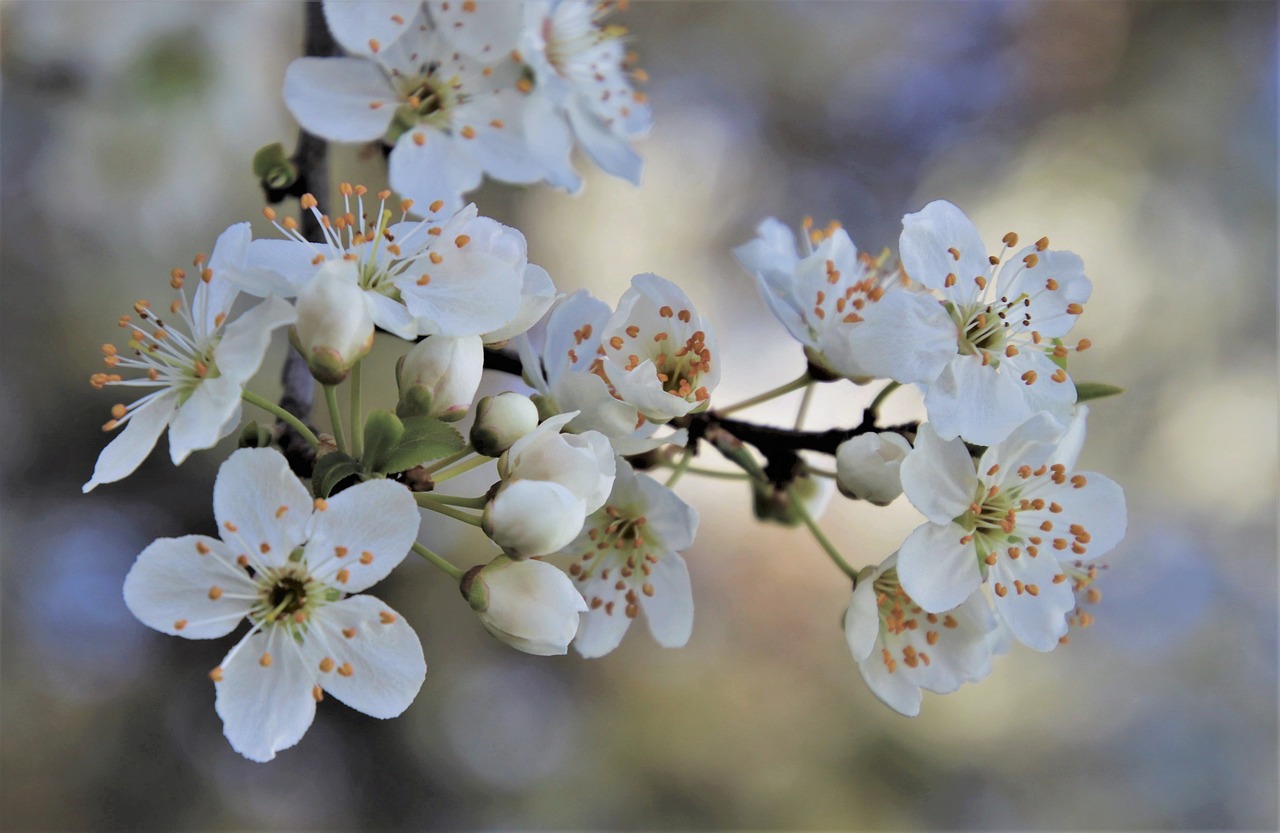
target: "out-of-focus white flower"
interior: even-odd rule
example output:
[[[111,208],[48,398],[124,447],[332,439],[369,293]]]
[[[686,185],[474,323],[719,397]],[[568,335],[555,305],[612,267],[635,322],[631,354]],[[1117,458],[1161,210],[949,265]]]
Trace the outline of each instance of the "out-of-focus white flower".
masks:
[[[345,380],[352,366],[372,350],[374,335],[374,323],[363,293],[355,283],[355,263],[343,260],[326,260],[320,266],[313,280],[300,290],[296,304],[297,320],[291,331],[291,341],[306,360],[313,376],[325,385],[335,385]]]
[[[692,546],[698,523],[698,513],[671,490],[646,475],[637,473],[622,459],[607,504],[590,516],[578,537],[561,552],[577,557],[568,572],[577,580],[590,611],[582,615],[574,647],[583,657],[598,657],[609,653],[620,643],[631,622],[643,609],[652,637],[663,647],[680,647],[687,643],[692,631],[693,602],[687,566],[679,553]]]
[[[846,232],[836,224],[803,237],[803,254],[797,254],[797,241],[790,228],[770,217],[758,226],[757,238],[732,250],[739,262],[756,277],[760,292],[777,318],[804,347],[810,360],[832,373],[860,382],[886,377],[904,383],[929,382],[936,378],[956,351],[955,326],[934,296],[908,287],[899,268],[859,253]]]
[[[617,25],[606,25],[601,22],[612,4],[582,0],[533,0],[524,4],[525,20],[521,51],[531,70],[534,84],[531,105],[526,115],[528,134],[538,137],[538,152],[550,169],[549,181],[575,191],[581,181],[568,160],[574,136],[593,160],[608,173],[638,184],[643,164],[629,142],[646,134],[652,125],[652,114],[644,94],[633,89],[632,79],[643,80],[645,73],[628,68],[631,62],[624,45],[625,28]],[[572,136],[562,128],[565,119],[572,128]]]
[[[210,674],[216,685],[216,708],[233,749],[251,760],[265,761],[298,742],[312,722],[317,703],[326,691],[353,708],[380,719],[400,715],[412,701],[423,683],[426,667],[418,636],[398,614],[373,596],[355,594],[385,577],[401,561],[416,538],[420,514],[407,488],[386,479],[361,483],[327,500],[314,501],[279,453],[270,449],[241,449],[221,466],[214,490],[214,511],[220,539],[201,535],[159,539],[143,550],[125,580],[125,604],[145,625],[169,634],[200,640],[225,636],[247,617],[252,627]]]
[[[1064,463],[1054,462],[1065,428],[1050,415],[1042,412],[1017,428],[1006,440],[987,449],[976,465],[962,440],[943,441],[928,422],[921,426],[914,449],[900,468],[905,495],[929,519],[909,536],[900,548],[898,572],[905,590],[926,610],[937,613],[957,606],[987,580],[992,584],[996,609],[1018,640],[1042,652],[1052,649],[1067,629],[1066,614],[1076,605],[1062,560],[1090,560],[1110,551],[1125,535],[1127,506],[1120,486],[1096,473],[1073,473]]]
[[[714,334],[682,290],[675,284],[654,274],[642,274],[633,277],[631,287],[624,293],[601,335],[602,370],[618,397],[635,407],[646,418],[661,423],[708,406],[711,393],[719,382],[720,369]]]
[[[991,672],[993,649],[992,636],[998,625],[985,594],[979,588],[953,609],[937,613],[926,612],[903,590],[897,575],[897,553],[875,568],[863,571],[844,619],[845,638],[866,684],[881,701],[903,715],[912,716],[919,714],[923,689],[945,694],[957,690],[963,683],[981,680]]]
[[[513,560],[505,556],[500,556],[488,564],[470,571],[463,579],[462,592],[478,615],[482,624],[490,634],[523,652],[541,656],[565,654],[579,627],[579,614],[587,609],[586,603],[569,578],[558,568],[539,560]]]
[[[493,397],[484,397],[476,404],[476,416],[470,434],[470,442],[477,452],[486,456],[496,457],[510,448],[514,443],[537,427],[539,416],[537,407],[530,398],[519,393],[507,391]]]
[[[561,429],[576,415],[571,413],[552,417],[514,443],[497,462],[502,484],[485,509],[483,520],[485,532],[510,555],[521,558],[559,551],[577,535],[586,516],[603,505],[613,485],[616,467],[613,450],[604,434],[592,431],[575,434],[560,434]]]
[[[389,46],[408,30],[422,9],[422,0],[324,0],[322,7],[328,30],[341,47],[348,52],[363,55],[371,54]]]
[[[402,401],[411,395],[417,401],[427,401],[427,415],[447,421],[456,421],[467,414],[480,383],[483,371],[484,353],[483,344],[479,336],[454,337],[433,335],[418,343],[403,356],[397,367],[397,380]]]
[[[485,174],[507,182],[530,183],[546,177],[545,165],[531,151],[531,137],[525,135],[524,116],[532,86],[510,49],[466,50],[455,47],[449,29],[429,24],[424,13],[411,20],[407,30],[389,45],[371,44],[365,57],[298,58],[286,70],[283,93],[286,106],[305,130],[332,141],[365,142],[378,140],[391,147],[388,172],[391,188],[424,205],[441,199],[447,214],[460,209],[463,194],[476,188]],[[476,17],[513,9],[514,4],[458,4],[477,8]]]
[[[911,446],[900,434],[889,432],[860,434],[840,444],[836,450],[837,484],[843,494],[882,506],[887,505],[903,492],[899,470],[902,462],[911,451]]]
[[[168,428],[171,460],[180,465],[193,450],[210,448],[239,425],[243,388],[258,369],[275,329],[294,321],[294,308],[279,298],[269,298],[229,323],[227,319],[238,293],[232,278],[249,270],[244,261],[250,237],[248,223],[231,226],[218,239],[210,259],[196,258],[199,280],[190,300],[183,290],[185,275],[180,269],[171,274],[171,285],[178,293],[164,317],[143,300],[133,306],[138,320],[123,315],[118,324],[130,332],[129,355],[108,344],[103,346],[104,360],[110,372],[95,373],[90,379],[93,387],[118,386],[154,389],[129,405],[117,404],[103,430],[125,429],[101,452],[90,480],[82,488],[86,493],[100,484],[117,481],[131,474],[151,452],[162,433]],[[141,370],[145,377],[126,379],[115,371],[122,369]]]
[[[391,211],[385,206],[391,192],[379,192],[376,213],[367,216],[364,198],[367,188],[342,183],[343,214],[333,217],[321,214],[313,197],[304,194],[302,206],[313,213],[325,236],[323,244],[305,240],[292,217],[277,221],[274,209],[264,211],[287,240],[255,240],[249,247],[248,262],[263,269],[237,283],[243,290],[255,295],[294,296],[313,280],[324,260],[346,260],[354,263],[354,281],[364,292],[377,326],[406,340],[423,335],[469,336],[518,330],[547,293],[550,279],[542,269],[527,263],[526,240],[519,231],[478,215],[473,204],[452,215],[443,212],[443,202],[431,203],[423,220],[411,221],[406,217],[412,201],[401,202],[402,221],[391,223]]]
[[[1082,260],[1073,253],[1049,250],[1046,237],[1006,258],[1007,250],[1017,245],[1017,234],[1004,236],[1005,249],[997,256],[989,256],[975,225],[954,205],[937,200],[904,217],[900,246],[901,261],[911,279],[943,294],[952,321],[947,331],[957,336],[953,354],[935,379],[926,381],[925,405],[938,436],[948,440],[957,436],[987,446],[1003,440],[1014,428],[1042,410],[1066,420],[1077,397],[1069,374],[1052,360],[1065,358],[1072,348],[1053,342],[1069,333],[1091,293],[1091,282],[1084,274]],[[1089,340],[1080,340],[1073,349],[1087,349]]]
[[[520,302],[516,314],[507,324],[482,334],[485,345],[500,345],[525,332],[539,321],[553,305],[558,295],[555,285],[546,270],[534,264],[527,264],[520,293]]]

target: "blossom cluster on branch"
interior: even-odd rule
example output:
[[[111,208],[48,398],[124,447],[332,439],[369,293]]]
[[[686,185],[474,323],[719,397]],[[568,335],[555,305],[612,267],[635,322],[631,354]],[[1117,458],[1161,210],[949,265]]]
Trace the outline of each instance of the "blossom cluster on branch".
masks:
[[[1049,651],[1090,618],[1080,606],[1097,600],[1095,559],[1115,547],[1125,530],[1124,493],[1102,474],[1076,471],[1090,399],[1113,391],[1072,381],[1067,362],[1090,343],[1065,341],[1091,292],[1079,257],[1008,234],[996,255],[957,206],[939,200],[904,218],[898,258],[861,254],[839,224],[793,232],[772,218],[733,253],[803,352],[809,369],[795,382],[732,405],[713,407],[722,362],[713,325],[675,283],[653,274],[637,275],[614,306],[583,291],[566,297],[528,256],[524,235],[463,202],[482,177],[579,187],[568,157],[575,141],[608,172],[638,180],[641,162],[629,145],[651,119],[619,27],[602,22],[607,2],[328,2],[322,13],[346,57],[300,57],[285,74],[284,101],[305,129],[333,141],[380,142],[388,149],[389,190],[341,183],[339,204],[328,212],[310,192],[297,194],[304,223],[269,205],[264,212],[277,234],[255,240],[244,221],[221,233],[210,255],[169,274],[170,303],[139,301],[119,321],[125,346],[103,345],[105,368],[90,379],[96,389],[140,388],[143,396],[114,406],[105,431],[121,430],[102,452],[84,491],[127,477],[148,457],[166,429],[173,463],[238,432],[241,447],[223,463],[213,489],[217,534],[160,539],[144,550],[125,580],[125,601],[142,623],[183,638],[218,638],[249,626],[211,675],[227,738],[246,757],[263,761],[300,741],[325,693],[377,718],[396,717],[414,700],[427,672],[422,646],[402,615],[363,591],[389,576],[411,550],[450,578],[487,633],[529,654],[600,657],[615,649],[640,614],[658,645],[680,648],[694,633],[693,592],[684,556],[694,543],[699,513],[673,490],[684,475],[748,480],[759,520],[806,526],[854,590],[843,623],[848,647],[872,692],[899,713],[917,714],[924,689],[942,694],[984,677],[1013,641]],[[884,506],[904,494],[926,520],[878,565],[853,568],[817,521],[836,489],[846,497]],[[728,415],[791,391],[839,380],[860,385],[885,381],[873,403],[846,428],[812,432],[757,424]],[[329,408],[330,433],[248,389],[275,331],[284,328]],[[491,543],[472,567],[457,566],[417,541],[423,517],[470,524]],[[362,364],[381,332],[404,350],[396,368],[397,401],[366,411],[361,392]],[[881,425],[878,406],[904,383],[924,390],[925,421]],[[475,401],[485,364],[502,349],[524,387]],[[492,484],[475,496],[448,492],[447,481],[496,460]],[[296,472],[277,448],[287,429],[310,446],[310,464]],[[276,417],[275,429],[243,424],[243,401]],[[703,449],[720,454],[737,473],[692,465]],[[266,193],[282,196],[282,180],[262,175]]]

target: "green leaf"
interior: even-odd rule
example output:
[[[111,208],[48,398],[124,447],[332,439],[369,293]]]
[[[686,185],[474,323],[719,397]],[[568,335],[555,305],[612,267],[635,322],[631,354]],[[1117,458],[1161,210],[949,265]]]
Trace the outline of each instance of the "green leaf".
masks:
[[[453,427],[437,419],[425,416],[403,418],[404,433],[399,443],[389,454],[383,465],[383,471],[390,473],[399,472],[446,456],[462,449],[465,445],[464,439]]]
[[[361,471],[360,463],[348,455],[341,452],[331,452],[318,459],[315,466],[312,479],[312,489],[315,496],[321,498],[327,498],[340,482],[354,475],[359,475]]]
[[[400,443],[405,432],[405,426],[395,414],[385,410],[375,410],[368,415],[364,429],[364,443],[363,464],[370,471],[385,472],[387,460]]]
[[[1078,402],[1083,402],[1118,395],[1124,392],[1124,388],[1110,384],[1095,382],[1078,382],[1076,386]]]

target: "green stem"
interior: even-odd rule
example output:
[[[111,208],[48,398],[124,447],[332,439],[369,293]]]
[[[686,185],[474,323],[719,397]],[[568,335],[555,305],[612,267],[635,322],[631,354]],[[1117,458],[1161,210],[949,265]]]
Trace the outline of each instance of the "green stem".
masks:
[[[468,444],[461,450],[438,460],[425,468],[425,474],[432,474],[445,468],[468,457],[474,450],[472,446]]]
[[[751,480],[750,476],[742,472],[731,472],[699,467],[690,465],[685,468],[685,473],[705,477],[738,481]],[[664,461],[662,465],[668,468],[675,469],[677,465],[669,462]]]
[[[315,449],[320,445],[319,440],[311,430],[297,417],[278,405],[246,389],[242,391],[242,399],[247,402],[273,415],[278,419],[288,424]]]
[[[673,470],[665,484],[667,488],[673,488],[689,468],[692,458],[693,453],[692,449],[686,449],[678,462],[673,466]]]
[[[324,385],[326,403],[329,411],[335,438],[339,451],[346,453],[348,448],[343,428],[341,416],[337,400],[336,387],[331,385]]]
[[[857,579],[857,571],[844,559],[813,518],[795,490],[794,486],[788,486],[787,493],[795,509],[818,543],[837,567],[856,583]]]
[[[879,408],[892,392],[901,387],[901,383],[894,381],[888,384],[877,394],[868,408],[874,416],[878,416]]]
[[[805,388],[795,421],[795,430],[802,430],[816,387],[811,384]]]
[[[479,527],[481,523],[480,517],[463,511],[436,500],[434,496],[429,493],[416,493],[414,497],[421,508],[427,509],[471,525]]]
[[[773,389],[726,407],[716,409],[717,413],[724,415],[760,404],[789,393],[811,384],[812,380],[806,371],[798,378]]]
[[[471,470],[492,462],[493,458],[478,456],[475,459],[466,461],[437,474],[431,474],[434,483],[438,484]]]
[[[488,504],[488,498],[484,496],[472,497],[467,497],[452,495],[433,493],[429,493],[432,500],[446,505],[477,509],[482,509]]]
[[[465,571],[461,570],[439,555],[428,549],[419,543],[415,542],[412,546],[412,550],[427,561],[448,574],[456,581],[460,581],[465,574]]]
[[[352,429],[352,456],[358,459],[361,457],[363,449],[363,434],[361,400],[361,368],[362,362],[357,362],[352,368],[350,376],[351,387],[349,391],[350,420]]]
[[[838,473],[834,471],[825,470],[806,464],[805,469],[808,474],[823,477],[834,479],[838,479]]]

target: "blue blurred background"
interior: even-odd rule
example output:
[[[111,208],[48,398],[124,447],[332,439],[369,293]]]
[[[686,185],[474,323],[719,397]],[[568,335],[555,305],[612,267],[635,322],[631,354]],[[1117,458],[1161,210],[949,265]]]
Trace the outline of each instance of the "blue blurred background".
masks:
[[[636,3],[623,18],[648,73],[657,127],[639,146],[648,163],[641,189],[591,172],[582,195],[488,184],[476,197],[482,212],[517,226],[562,290],[586,287],[612,303],[635,272],[655,271],[682,284],[719,329],[725,376],[716,400],[729,403],[795,377],[804,362],[728,254],[763,217],[840,219],[863,249],[895,248],[902,215],[937,197],[959,203],[993,244],[1009,229],[1081,254],[1096,289],[1077,331],[1096,345],[1072,368],[1077,378],[1122,384],[1128,394],[1094,407],[1083,464],[1123,483],[1130,507],[1130,534],[1110,558],[1094,625],[1048,656],[1016,648],[984,683],[926,701],[919,719],[897,717],[865,690],[838,627],[849,589],[804,532],[756,525],[743,485],[686,477],[679,491],[703,512],[699,541],[689,555],[698,613],[688,648],[664,651],[639,630],[604,660],[527,658],[487,638],[459,596],[424,564],[408,562],[376,590],[419,630],[431,668],[419,699],[401,719],[382,723],[327,701],[302,744],[266,766],[242,761],[223,740],[206,674],[231,644],[178,640],[146,630],[124,609],[119,588],[134,557],[154,537],[212,530],[210,488],[227,443],[174,469],[162,449],[130,479],[81,497],[114,395],[86,385],[119,315],[241,219],[267,233],[248,159],[260,145],[296,136],[278,90],[302,39],[298,3],[29,2],[2,4],[0,154],[4,440],[0,822],[7,830],[492,828],[1275,829],[1277,825],[1276,5],[1265,3]],[[855,564],[879,562],[921,519],[903,500],[883,510],[835,497],[822,521]],[[810,426],[846,425],[874,392],[840,382],[817,391]],[[490,552],[475,530],[428,518],[422,539],[470,565]],[[377,155],[337,149],[337,177],[382,187]],[[365,397],[391,396],[394,343],[376,351]],[[254,388],[272,397],[286,344],[278,338]],[[900,390],[887,407],[891,420],[919,416],[919,396]],[[789,423],[797,398],[759,408],[760,420]]]

